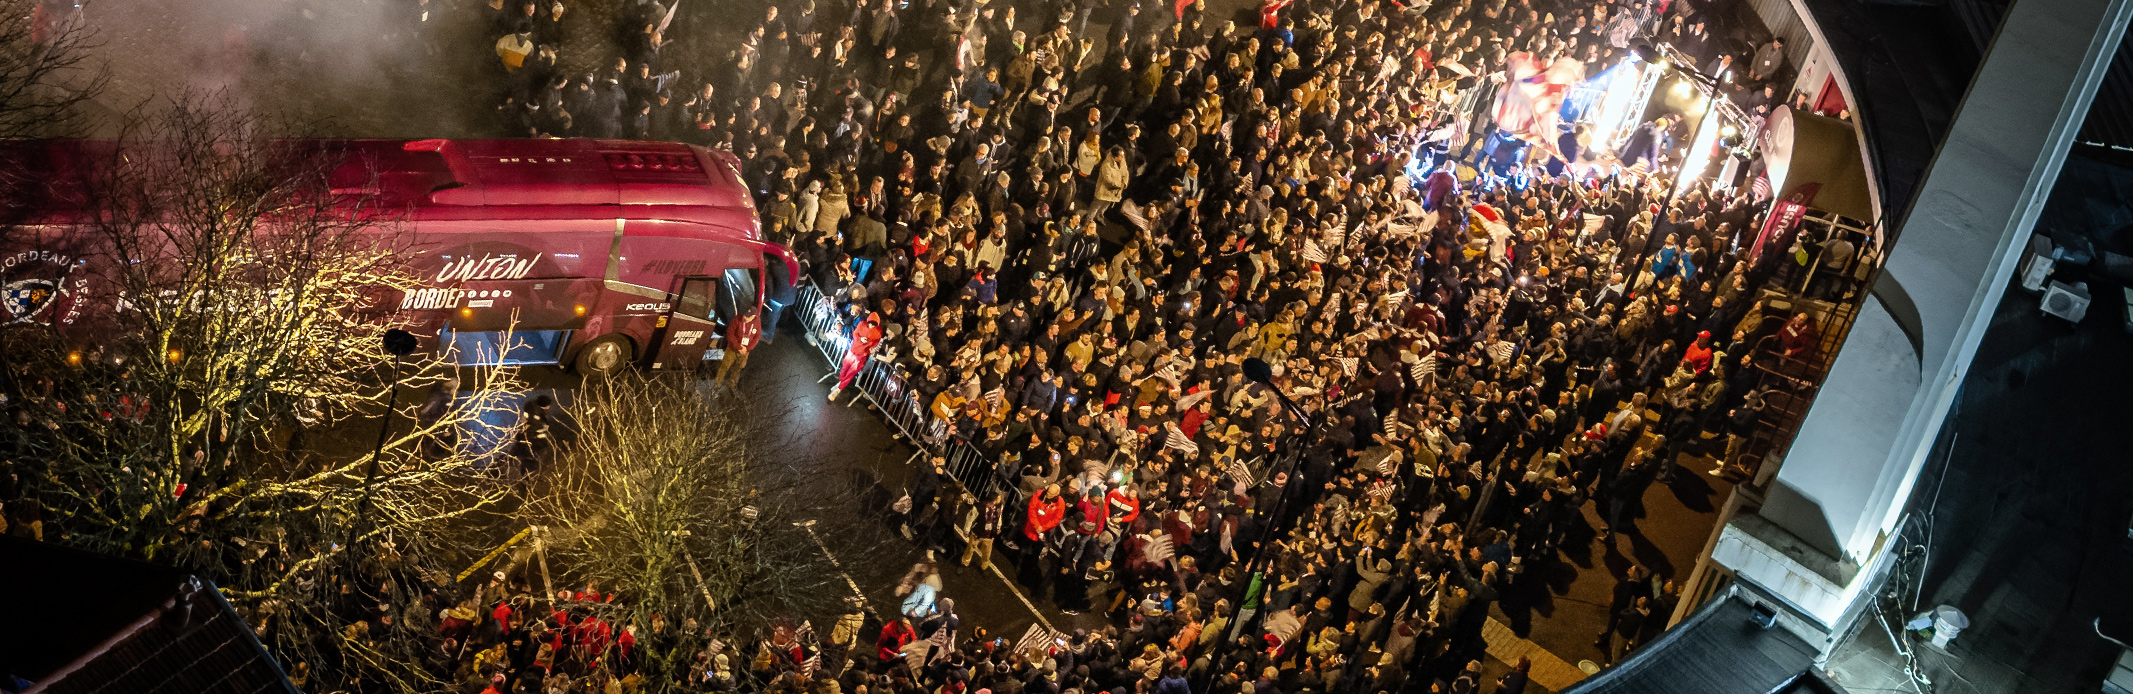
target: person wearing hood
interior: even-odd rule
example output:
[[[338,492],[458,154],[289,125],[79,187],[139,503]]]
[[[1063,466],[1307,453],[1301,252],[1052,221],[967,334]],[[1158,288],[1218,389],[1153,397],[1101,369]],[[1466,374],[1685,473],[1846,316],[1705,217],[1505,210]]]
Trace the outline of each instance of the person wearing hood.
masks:
[[[875,348],[882,341],[883,331],[879,314],[869,312],[862,322],[853,330],[846,353],[840,363],[837,386],[828,394],[828,400],[833,402],[857,377],[869,361]]]
[[[1351,610],[1349,620],[1359,619],[1368,612],[1372,604],[1376,602],[1376,592],[1392,575],[1393,566],[1388,559],[1376,557],[1373,550],[1366,548],[1363,556],[1358,558],[1356,562],[1357,583],[1348,596],[1348,605]]]
[[[851,214],[847,194],[842,179],[832,179],[827,191],[819,194],[816,211],[811,217],[812,223],[811,227],[814,231],[834,234],[839,231],[842,221]],[[811,184],[811,189],[818,184]]]

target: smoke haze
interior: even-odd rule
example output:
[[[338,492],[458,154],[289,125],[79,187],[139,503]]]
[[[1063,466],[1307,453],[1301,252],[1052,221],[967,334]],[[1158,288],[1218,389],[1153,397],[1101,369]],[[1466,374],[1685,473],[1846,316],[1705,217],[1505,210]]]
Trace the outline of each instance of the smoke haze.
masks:
[[[459,137],[487,134],[488,120],[481,117],[483,77],[477,34],[461,37],[464,49],[448,48],[450,35],[422,36],[416,0],[98,0],[83,5],[81,17],[102,45],[97,56],[109,66],[112,82],[92,113],[106,133],[128,109],[184,91],[223,92],[256,113],[313,123],[318,135],[377,137]],[[466,28],[479,3],[432,0],[432,31],[445,35]]]

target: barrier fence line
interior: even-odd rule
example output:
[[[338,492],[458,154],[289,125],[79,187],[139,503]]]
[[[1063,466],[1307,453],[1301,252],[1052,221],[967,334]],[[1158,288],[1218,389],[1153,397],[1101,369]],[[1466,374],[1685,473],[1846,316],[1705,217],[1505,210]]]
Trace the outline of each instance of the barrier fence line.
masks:
[[[517,543],[529,536],[534,529],[530,526],[522,530],[476,561],[456,577],[455,582],[462,582]]]
[[[870,359],[852,383],[859,397],[865,397],[888,424],[924,456],[944,456],[947,475],[980,502],[997,492],[1005,492],[1001,538],[1013,543],[1020,534],[1021,511],[1027,499],[1018,486],[1001,478],[998,463],[951,430],[950,423],[932,416],[929,403],[921,402],[896,365]],[[848,323],[829,298],[808,279],[803,279],[795,303],[808,336],[830,365],[832,374],[840,372],[849,347]],[[994,572],[1047,629],[1051,628],[1047,619],[995,565]],[[1019,564],[1038,549],[1031,546],[1024,551],[1011,551],[1001,556]],[[958,535],[964,535],[958,519],[948,520]]]
[[[996,492],[1004,492],[1003,521],[999,537],[1009,543],[1011,550],[1006,557],[1018,564],[1036,557],[1042,545],[1011,549],[1025,544],[1021,535],[1021,518],[1027,496],[1014,479],[1006,479],[998,463],[951,429],[950,422],[932,416],[929,403],[921,402],[896,364],[870,359],[852,383],[861,397],[866,398],[892,427],[924,455],[944,457],[946,474],[981,502]],[[796,304],[807,333],[830,364],[833,374],[840,371],[849,346],[848,326],[833,302],[808,279],[802,281]],[[1255,546],[1241,564],[1247,570],[1264,570],[1264,552],[1288,511],[1284,510],[1270,519],[1260,538],[1250,538]],[[1270,478],[1276,471],[1292,470],[1304,447],[1296,445],[1273,457],[1261,478]],[[1042,623],[1050,625],[1004,573],[999,575]],[[1236,620],[1240,629],[1248,619],[1264,619],[1265,609]],[[1247,604],[1248,597],[1241,594],[1246,585],[1239,584],[1238,605]]]
[[[921,402],[898,367],[889,363],[870,360],[853,381],[860,397],[865,397],[898,433],[928,457],[939,456],[947,459],[946,470],[951,478],[981,501],[995,491],[1000,481],[995,473],[997,464],[962,437],[950,431],[951,423],[932,416],[928,403]],[[811,339],[833,368],[841,368],[849,346],[848,325],[832,301],[809,280],[802,283],[796,303],[800,308],[799,315]]]

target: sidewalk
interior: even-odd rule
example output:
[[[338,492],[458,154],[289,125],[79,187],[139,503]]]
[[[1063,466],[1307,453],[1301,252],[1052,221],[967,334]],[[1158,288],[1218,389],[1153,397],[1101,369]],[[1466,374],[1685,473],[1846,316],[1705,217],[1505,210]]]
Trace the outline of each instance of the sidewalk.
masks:
[[[1632,564],[1641,565],[1664,579],[1684,580],[1691,571],[1717,519],[1718,509],[1732,484],[1708,474],[1712,466],[1710,459],[1683,455],[1672,485],[1654,483],[1645,496],[1646,516],[1636,523],[1637,533],[1620,533],[1611,541],[1601,541],[1597,531],[1603,526],[1598,504],[1588,503],[1581,513],[1585,526],[1571,528],[1554,564],[1513,587],[1491,611],[1492,619],[1502,621],[1506,634],[1528,640],[1574,666],[1585,659],[1605,666],[1607,658],[1593,643],[1605,624],[1614,585]],[[1493,640],[1490,653],[1497,654]]]

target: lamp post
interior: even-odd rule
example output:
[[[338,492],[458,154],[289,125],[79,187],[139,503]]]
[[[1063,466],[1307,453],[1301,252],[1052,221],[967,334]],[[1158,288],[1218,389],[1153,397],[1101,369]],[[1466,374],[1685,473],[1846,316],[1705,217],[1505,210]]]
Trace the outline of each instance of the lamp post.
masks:
[[[351,555],[365,526],[383,446],[389,435],[392,415],[396,404],[397,387],[400,380],[402,359],[413,352],[417,346],[417,340],[411,333],[400,329],[388,329],[382,339],[384,349],[393,356],[393,368],[388,387],[388,397],[371,457],[367,465],[363,493],[356,512],[355,522],[351,524],[348,544]]]
[[[1287,413],[1304,424],[1306,434],[1317,425],[1315,417],[1309,416],[1283,393],[1272,381],[1272,367],[1262,359],[1250,356],[1242,364],[1243,373],[1249,380],[1262,384],[1272,391]],[[1271,537],[1285,507],[1290,493],[1285,488],[1277,498],[1273,508],[1267,510],[1269,516],[1260,541],[1254,551],[1253,560],[1248,566],[1257,566],[1264,553],[1267,538]],[[1300,455],[1290,455],[1286,469],[1281,472],[1293,480],[1296,465],[1300,460]]]
[[[1276,497],[1273,507],[1269,509],[1251,558],[1246,567],[1252,572],[1246,583],[1247,596],[1239,604],[1240,609],[1253,602],[1254,594],[1264,581],[1266,549],[1275,535],[1291,491],[1285,486]],[[1273,382],[1272,367],[1262,359],[1251,357],[1244,360],[1242,370],[1247,379],[1262,384],[1272,391],[1287,413],[1303,423],[1306,436],[1317,426],[1317,416],[1304,411],[1286,396]],[[1301,457],[1299,451],[1289,454],[1286,469],[1280,473],[1293,483],[1296,467]],[[1240,613],[1230,638],[1240,632],[1245,622],[1256,615]]]

